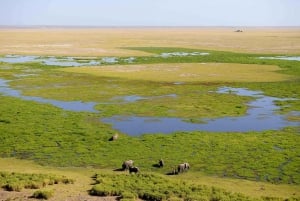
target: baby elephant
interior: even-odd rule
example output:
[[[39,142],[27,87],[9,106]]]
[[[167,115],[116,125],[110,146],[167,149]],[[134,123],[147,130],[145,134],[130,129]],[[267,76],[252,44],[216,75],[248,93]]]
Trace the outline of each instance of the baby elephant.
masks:
[[[185,171],[189,170],[190,166],[189,163],[181,163],[183,164],[179,164],[177,168],[178,172],[179,173],[183,173]]]
[[[134,166],[135,167],[129,167],[129,173],[138,173],[139,172],[139,168]]]
[[[160,159],[158,163],[159,167],[163,167],[164,166],[164,162],[163,159]]]
[[[133,166],[134,161],[132,160],[126,160],[128,161],[124,161],[122,165],[122,169],[124,170],[128,170],[130,167],[134,167]]]
[[[119,136],[118,133],[114,134],[109,140],[109,141],[113,141],[117,140]]]

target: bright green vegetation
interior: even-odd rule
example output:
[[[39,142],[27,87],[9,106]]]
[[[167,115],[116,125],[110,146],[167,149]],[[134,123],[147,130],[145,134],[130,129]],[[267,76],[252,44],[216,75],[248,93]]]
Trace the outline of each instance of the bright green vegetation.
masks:
[[[14,157],[33,160],[43,165],[68,166],[86,166],[120,168],[123,160],[133,159],[142,171],[155,171],[164,174],[168,173],[173,166],[187,160],[192,166],[192,171],[199,171],[214,175],[234,177],[279,183],[300,183],[300,176],[297,172],[300,163],[298,154],[300,151],[298,130],[292,128],[279,131],[275,131],[240,133],[212,133],[206,132],[176,133],[168,135],[159,134],[145,135],[138,137],[121,136],[119,140],[111,142],[108,140],[114,132],[109,126],[102,123],[97,119],[97,114],[67,112],[48,105],[39,104],[1,96],[1,116],[0,139],[2,143],[0,150],[2,157]],[[165,158],[166,168],[162,169],[157,169],[151,166],[160,158]]]
[[[47,174],[31,174],[19,173],[11,172],[13,173],[5,172],[0,172],[0,187],[8,191],[20,191],[25,188],[28,189],[39,189],[44,187],[47,185],[52,185],[60,183],[61,183],[67,184],[75,182],[71,179],[69,179],[65,177]]]
[[[96,174],[95,179],[96,183],[90,191],[90,195],[107,196],[121,196],[121,200],[135,200],[139,198],[144,200],[155,201],[167,200],[172,201],[192,201],[199,200],[203,201],[226,200],[254,200],[252,201],[274,200],[278,201],[283,200],[299,200],[300,198],[291,198],[287,199],[272,197],[267,197],[255,198],[246,196],[240,193],[232,193],[220,188],[210,187],[203,185],[194,184],[194,183],[182,180],[175,180],[154,174],[139,174],[135,175],[121,174]]]
[[[206,62],[229,63],[252,64],[258,64],[277,65],[281,67],[288,73],[294,74],[295,72],[298,76],[300,72],[299,65],[299,61],[278,60],[260,59],[258,58],[261,57],[283,56],[284,55],[264,54],[257,54],[237,53],[220,51],[206,50],[191,49],[181,48],[155,47],[138,47],[134,48],[129,48],[127,49],[139,50],[151,53],[157,54],[175,52],[201,52],[210,53],[209,55],[201,56],[203,55],[193,56],[176,56],[166,58],[160,57],[138,57],[135,63],[199,63]]]
[[[300,62],[294,61],[266,60],[257,59],[257,57],[270,55],[243,54],[227,52],[166,48],[138,48],[152,53],[175,52],[181,51],[188,52],[209,52],[211,55],[203,56],[171,57],[167,58],[155,57],[138,57],[134,64],[177,63],[194,63],[209,62],[277,65],[282,69],[279,73],[295,76],[292,80],[286,80],[278,82],[226,82],[188,81],[179,85],[172,82],[160,82],[141,80],[136,77],[127,78],[98,76],[84,73],[66,72],[62,67],[52,66],[45,66],[37,63],[19,64],[0,64],[0,77],[11,80],[10,86],[21,91],[26,95],[35,96],[59,100],[71,100],[94,101],[100,103],[95,107],[100,113],[76,112],[65,111],[50,105],[38,103],[0,95],[0,156],[32,160],[42,165],[66,167],[70,166],[91,167],[114,169],[120,168],[124,160],[132,159],[141,170],[142,175],[124,175],[120,174],[98,175],[97,180],[104,178],[105,187],[101,188],[101,182],[93,187],[95,194],[107,193],[112,194],[112,181],[115,180],[123,186],[124,180],[130,179],[128,185],[118,189],[118,195],[122,195],[124,199],[145,198],[145,196],[158,196],[157,200],[164,199],[176,200],[183,196],[195,201],[193,189],[202,188],[204,194],[199,196],[205,200],[216,200],[213,196],[220,196],[225,199],[252,200],[244,196],[228,192],[223,190],[200,186],[183,181],[184,185],[179,185],[165,176],[157,176],[168,174],[176,164],[188,161],[192,168],[186,175],[200,173],[222,177],[241,178],[256,181],[299,185],[300,150],[299,127],[282,129],[277,131],[251,132],[243,133],[180,132],[169,134],[152,134],[135,137],[120,134],[118,141],[107,141],[116,131],[109,125],[102,123],[99,119],[115,115],[124,115],[178,117],[185,118],[190,122],[200,118],[244,115],[247,109],[246,103],[252,99],[231,94],[215,94],[216,89],[221,86],[244,87],[254,90],[261,90],[267,95],[276,97],[295,98],[295,100],[281,101],[276,102],[281,106],[280,112],[285,114],[291,111],[300,111]],[[118,97],[134,95],[150,98],[134,102],[123,102]],[[160,169],[153,167],[161,157],[165,160],[166,166]],[[145,191],[136,190],[135,184],[137,177]],[[147,185],[160,187],[156,194],[148,190]],[[15,75],[31,73],[36,76],[15,77]],[[298,116],[293,116],[294,121],[299,121]],[[175,98],[164,95],[176,94]],[[164,196],[164,190],[170,193]],[[131,64],[126,64],[129,69]]]

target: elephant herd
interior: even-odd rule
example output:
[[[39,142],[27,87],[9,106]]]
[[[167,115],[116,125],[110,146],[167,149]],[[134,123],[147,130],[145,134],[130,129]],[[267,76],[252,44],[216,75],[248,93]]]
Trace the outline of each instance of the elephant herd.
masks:
[[[122,168],[120,169],[124,171],[128,170],[130,174],[131,173],[139,173],[139,171],[140,171],[138,167],[134,166],[134,161],[132,160],[127,160],[122,163]],[[190,167],[189,163],[185,162],[185,163],[178,164],[177,168],[176,166],[172,169],[171,173],[167,173],[169,174],[173,174],[173,175],[185,172],[189,170],[190,168]],[[156,164],[155,166],[161,168],[165,166],[163,159],[160,159],[158,162],[157,166]]]
[[[127,160],[122,163],[122,168],[119,170],[125,171],[129,170],[129,173],[139,173],[139,171],[140,171],[138,167],[134,166],[134,161],[132,160]],[[171,172],[167,173],[173,175],[185,172],[189,170],[190,168],[190,167],[189,163],[186,162],[184,163],[179,164],[173,168]],[[153,166],[157,167],[162,168],[165,166],[165,163],[163,159],[160,159],[157,164],[153,165]],[[116,133],[108,140],[110,141],[114,141],[118,140],[119,136],[118,133]]]

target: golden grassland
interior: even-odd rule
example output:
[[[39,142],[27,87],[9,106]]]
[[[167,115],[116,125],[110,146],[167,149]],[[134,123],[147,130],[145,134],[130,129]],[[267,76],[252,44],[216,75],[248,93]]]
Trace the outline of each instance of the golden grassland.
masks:
[[[83,73],[95,76],[116,77],[134,80],[142,80],[164,82],[268,82],[281,81],[293,79],[293,76],[277,73],[281,69],[277,66],[271,65],[243,64],[213,63],[187,63],[181,64],[152,64],[130,65],[98,66],[100,67],[74,67],[59,69],[66,72]]]
[[[235,28],[180,28],[96,28],[92,29],[76,28],[63,29],[55,28],[50,28],[6,29],[4,28],[0,29],[0,55],[11,54],[40,55],[67,56],[138,56],[147,55],[147,53],[131,50],[121,49],[125,47],[175,47],[205,49],[216,50],[223,50],[236,52],[257,53],[296,54],[300,54],[300,28],[255,28],[245,27],[242,32],[235,32]]]
[[[55,190],[55,197],[52,198],[63,200],[72,197],[79,197],[86,198],[87,194],[86,192],[91,188],[92,178],[90,178],[92,175],[99,172],[104,173],[112,172],[114,170],[104,169],[99,170],[92,168],[55,168],[42,166],[38,165],[31,161],[15,159],[16,158],[0,158],[0,171],[7,171],[27,173],[49,173],[59,175],[63,175],[75,180],[74,184],[64,185],[54,185],[46,188]],[[239,179],[223,178],[201,175],[198,173],[190,173],[188,174],[183,174],[176,177],[165,176],[169,178],[180,180],[188,180],[196,184],[219,187],[232,192],[238,192],[253,197],[269,196],[282,197],[300,196],[300,187],[296,185],[273,184],[262,182],[256,182],[247,180]],[[118,174],[129,174],[122,172]]]

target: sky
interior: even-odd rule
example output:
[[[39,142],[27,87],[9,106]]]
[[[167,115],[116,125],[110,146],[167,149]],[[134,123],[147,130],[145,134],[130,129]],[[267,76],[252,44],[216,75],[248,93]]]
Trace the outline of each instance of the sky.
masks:
[[[11,26],[37,26],[41,25],[46,26],[300,26],[300,0],[0,0],[0,25]]]

